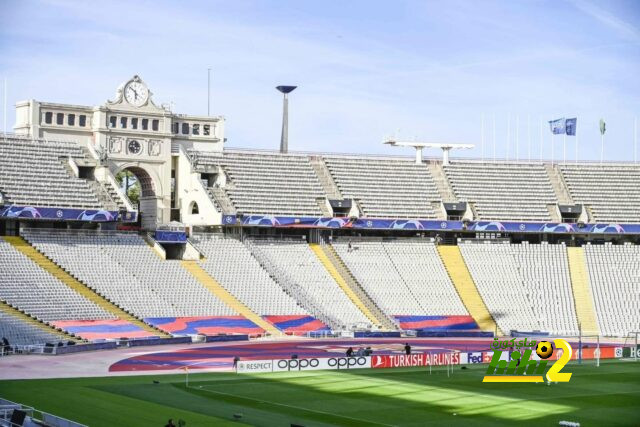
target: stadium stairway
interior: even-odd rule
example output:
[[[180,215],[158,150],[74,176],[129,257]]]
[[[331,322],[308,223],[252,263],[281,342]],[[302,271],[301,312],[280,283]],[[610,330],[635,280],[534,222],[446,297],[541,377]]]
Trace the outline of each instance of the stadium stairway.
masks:
[[[200,283],[208,290],[227,305],[246,318],[272,335],[281,335],[282,333],[273,325],[265,320],[259,315],[253,311],[229,292],[215,279],[211,276],[195,261],[180,261],[181,265]]]
[[[152,326],[132,315],[100,295],[83,283],[79,281],[44,255],[38,251],[21,237],[10,237],[8,236],[3,239],[33,261],[41,268],[78,293],[113,315],[115,317],[129,322],[148,332],[161,337],[170,337],[171,335]]]
[[[600,333],[596,317],[587,268],[585,255],[583,247],[567,247],[568,259],[570,275],[577,318],[583,334],[595,334],[600,335]]]
[[[66,332],[44,322],[28,315],[3,301],[0,301],[0,311],[1,311],[8,315],[19,319],[24,323],[32,325],[45,332],[58,336],[61,341],[85,342],[81,338]]]
[[[366,294],[364,291],[344,265],[333,247],[329,245],[309,244],[311,249],[330,275],[348,297],[370,321],[380,329],[397,330],[396,324],[387,317]]]
[[[447,272],[459,295],[465,307],[482,331],[495,332],[500,335],[502,332],[496,323],[483,300],[468,269],[461,252],[458,246],[438,245],[438,252]]]

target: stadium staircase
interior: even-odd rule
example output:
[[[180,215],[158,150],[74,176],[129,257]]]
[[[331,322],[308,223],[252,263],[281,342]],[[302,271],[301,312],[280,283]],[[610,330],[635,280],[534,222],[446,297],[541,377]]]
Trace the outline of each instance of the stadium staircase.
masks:
[[[24,323],[29,324],[45,332],[58,336],[61,340],[79,342],[85,342],[81,338],[54,327],[23,312],[10,305],[3,301],[0,301],[0,311],[8,315],[19,319]]]
[[[568,188],[561,173],[557,168],[557,166],[552,165],[548,163],[545,163],[545,167],[553,188],[555,194],[558,202],[558,204],[567,205],[573,205],[574,203],[568,190]]]
[[[590,283],[587,269],[585,253],[583,247],[568,247],[568,260],[576,313],[577,319],[583,334],[593,334],[600,335],[599,328],[597,322],[593,299],[590,288]]]
[[[447,272],[459,295],[462,302],[469,313],[482,331],[495,332],[499,335],[503,333],[496,323],[483,300],[468,269],[461,252],[458,246],[451,246],[439,245],[438,252]]]
[[[343,197],[328,168],[321,156],[312,156],[310,159],[310,164],[315,172],[325,193],[329,199],[342,200]]]
[[[348,297],[369,320],[380,329],[397,330],[397,326],[385,315],[367,295],[339,258],[333,247],[327,245],[313,244],[312,242],[309,246],[330,275]]]
[[[240,301],[228,291],[216,280],[211,276],[199,265],[197,261],[180,261],[181,265],[200,283],[208,290],[218,298],[241,315],[248,319],[271,335],[281,335],[281,332],[273,325],[265,320]]]
[[[79,281],[44,255],[38,251],[21,237],[10,237],[8,236],[3,239],[33,261],[41,268],[46,271],[68,287],[113,315],[115,317],[129,322],[152,334],[162,337],[170,337],[171,335],[152,326],[146,323],[122,309],[99,294],[83,283]]]
[[[453,190],[447,178],[440,162],[431,162],[431,161],[426,164],[431,174],[439,194],[442,202],[457,202],[457,199]]]

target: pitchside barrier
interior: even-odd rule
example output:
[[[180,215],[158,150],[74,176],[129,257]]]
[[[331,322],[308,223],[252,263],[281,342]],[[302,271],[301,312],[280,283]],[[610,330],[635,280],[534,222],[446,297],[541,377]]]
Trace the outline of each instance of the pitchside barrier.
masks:
[[[261,360],[237,361],[236,372],[242,373],[287,372],[296,371],[333,370],[372,369],[407,367],[448,366],[460,364],[460,352],[452,352],[448,353],[417,353],[409,355],[381,355],[365,356],[318,358]]]

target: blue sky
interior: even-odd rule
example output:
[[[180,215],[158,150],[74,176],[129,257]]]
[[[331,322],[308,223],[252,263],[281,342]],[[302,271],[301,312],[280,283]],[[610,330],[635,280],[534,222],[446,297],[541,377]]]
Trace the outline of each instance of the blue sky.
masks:
[[[176,113],[206,114],[206,68],[213,67],[212,113],[226,116],[229,147],[278,148],[280,132],[281,98],[274,88],[278,83],[300,86],[290,97],[290,149],[308,151],[413,154],[405,149],[389,147],[380,143],[385,135],[434,142],[455,142],[477,144],[466,156],[482,157],[482,119],[485,115],[484,156],[493,157],[493,116],[495,120],[496,155],[523,158],[540,156],[540,122],[560,117],[578,117],[579,160],[600,158],[599,117],[607,121],[605,158],[613,160],[634,160],[634,117],[640,117],[640,1],[418,1],[414,2],[344,1],[212,1],[202,2],[122,1],[0,1],[0,77],[8,78],[8,124],[13,126],[15,101],[32,98],[45,101],[93,105],[104,104],[121,82],[138,73],[149,85],[157,103],[172,102]],[[550,132],[544,124],[542,157],[551,158]],[[575,159],[575,138],[568,137],[567,159]],[[562,158],[562,137],[556,137],[555,158]]]

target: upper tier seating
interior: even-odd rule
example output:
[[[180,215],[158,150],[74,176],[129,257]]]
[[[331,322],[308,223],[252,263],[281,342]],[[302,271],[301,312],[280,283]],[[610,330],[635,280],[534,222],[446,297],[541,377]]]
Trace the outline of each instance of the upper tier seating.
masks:
[[[475,203],[475,212],[478,220],[513,221],[551,221],[547,205],[558,203],[548,175],[543,164],[522,163],[520,164],[467,162],[457,161],[443,167],[450,184],[458,200]]]
[[[560,169],[567,187],[574,202],[588,206],[595,222],[640,222],[640,166],[628,165],[610,165],[581,164],[579,165],[561,165]]]
[[[139,235],[133,233],[51,232],[32,230],[25,230],[23,236],[38,249],[77,278],[121,307],[139,317],[173,317],[238,315],[234,311],[197,282],[176,260],[161,260]]]
[[[0,338],[4,337],[8,340],[10,346],[21,345],[35,345],[49,343],[57,343],[65,340],[64,338],[53,333],[49,333],[31,324],[24,322],[18,318],[0,311]]]
[[[538,330],[559,334],[578,334],[578,329],[566,251],[564,244],[557,245],[504,244],[494,244],[462,243],[460,248],[468,268],[485,303],[502,331],[507,333],[511,330],[527,331]]]
[[[604,245],[594,245],[588,244],[584,246],[593,298],[601,334],[609,336],[625,336],[631,332],[636,332],[640,330],[640,245],[612,245],[608,243]]]
[[[384,160],[376,159],[340,157],[331,157],[325,156],[324,160],[336,184],[345,198],[353,198],[358,201],[365,217],[394,218],[437,218],[431,203],[440,201],[440,197],[434,182],[428,169],[425,164],[417,164],[410,160],[388,159]]]
[[[290,277],[306,289],[313,299],[315,304],[329,315],[344,322],[343,326],[361,325],[370,324],[369,320],[363,314],[345,294],[318,259],[307,243],[303,241],[253,240],[252,242],[267,256],[274,265],[288,273]]]
[[[281,315],[308,314],[302,307],[275,282],[252,255],[245,245],[238,240],[217,235],[198,234],[191,238],[207,259],[201,262],[202,267],[225,288],[253,311],[261,315]]]
[[[81,148],[74,143],[56,142],[50,142],[7,137],[0,139],[0,189],[9,203],[21,206],[34,206],[47,207],[100,209],[101,205],[96,195],[86,180],[75,178],[69,173],[63,164],[68,157],[79,158],[85,157]]]
[[[0,299],[15,307],[28,313],[44,321],[67,320],[89,320],[114,318],[113,316],[95,304],[71,289],[47,272],[42,269],[30,259],[4,240],[0,239]]]
[[[283,154],[255,154],[229,151],[225,151],[224,155],[211,153],[188,151],[195,165],[219,165],[223,167],[231,181],[231,185],[227,185],[225,189],[238,212],[248,215],[253,214],[261,214],[299,216],[322,216],[321,211],[316,199],[324,197],[323,190],[307,156]]]

